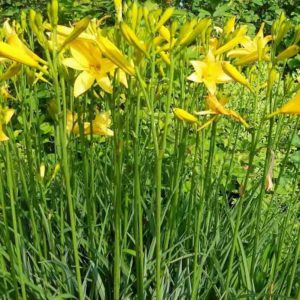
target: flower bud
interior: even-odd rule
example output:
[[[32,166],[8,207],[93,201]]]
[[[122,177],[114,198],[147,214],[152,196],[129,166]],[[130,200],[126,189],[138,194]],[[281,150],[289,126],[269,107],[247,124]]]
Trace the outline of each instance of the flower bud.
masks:
[[[199,124],[199,122],[197,118],[195,116],[180,108],[174,108],[173,111],[175,116],[180,120],[188,123],[195,124]]]
[[[237,17],[233,16],[232,17],[228,19],[227,23],[225,25],[223,31],[224,29],[224,34],[227,35],[232,32],[234,31],[234,27],[236,18]]]
[[[278,61],[284,60],[290,58],[294,56],[299,52],[300,48],[298,45],[293,45],[291,46],[290,46],[279,54],[276,59]]]
[[[56,27],[58,23],[58,0],[52,0],[50,7],[50,15],[51,19],[50,17],[51,25],[54,27]]]
[[[174,8],[172,7],[170,7],[166,9],[162,15],[160,19],[155,28],[155,32],[156,31],[169,20],[172,15],[174,11]]]
[[[250,91],[254,93],[254,91],[247,79],[237,70],[234,66],[227,62],[222,62],[222,67],[225,73],[233,79],[243,85],[247,87]]]

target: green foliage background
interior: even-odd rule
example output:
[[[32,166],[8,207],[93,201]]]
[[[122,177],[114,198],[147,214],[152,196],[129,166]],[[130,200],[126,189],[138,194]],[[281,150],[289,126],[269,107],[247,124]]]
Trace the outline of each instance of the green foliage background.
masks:
[[[292,19],[296,22],[300,22],[300,0],[229,0],[209,0],[158,0],[152,1],[162,6],[174,5],[179,8],[187,9],[186,11],[200,17],[208,16],[221,17],[226,17],[230,15],[236,15],[243,22],[250,23],[248,22],[260,23],[264,21],[269,24],[283,11]],[[68,21],[77,17],[88,14],[94,17],[98,17],[107,14],[114,14],[114,9],[113,0],[60,0],[60,6],[61,10],[60,13],[64,20]],[[24,0],[20,1],[10,0],[0,0],[0,18],[3,19],[7,17],[16,17],[21,9],[33,8],[41,11],[45,11],[47,6],[48,1],[44,0]],[[152,2],[150,1],[139,1],[142,2]]]

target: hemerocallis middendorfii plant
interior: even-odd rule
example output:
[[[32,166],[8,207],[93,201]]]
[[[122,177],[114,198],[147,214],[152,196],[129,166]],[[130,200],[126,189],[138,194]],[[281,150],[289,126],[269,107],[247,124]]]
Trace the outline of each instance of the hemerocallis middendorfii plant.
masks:
[[[211,50],[209,50],[207,55],[203,61],[191,61],[192,64],[195,70],[195,72],[191,74],[188,78],[189,80],[200,83],[204,83],[208,90],[211,95],[215,94],[217,90],[217,84],[224,83],[232,81],[232,78],[226,74],[223,70],[221,61],[216,60],[215,56]]]
[[[267,114],[267,118],[270,118],[276,115],[281,114],[285,114],[300,115],[300,91],[298,91],[298,93],[290,100],[280,108],[278,109],[274,112],[268,115]]]
[[[206,127],[214,121],[218,115],[223,115],[231,117],[235,119],[241,123],[247,128],[249,128],[249,126],[247,122],[236,112],[230,109],[225,108],[225,104],[226,104],[228,100],[226,97],[222,97],[219,101],[215,95],[209,94],[206,99],[206,102],[208,110],[197,112],[194,114],[201,115],[216,115],[213,117],[205,123],[199,128],[199,130],[204,128]]]
[[[13,109],[6,107],[1,107],[0,105],[0,142],[5,141],[9,139],[7,135],[4,133],[3,128],[4,125],[8,124],[12,117],[14,113],[14,109]]]
[[[73,41],[70,45],[70,49],[72,57],[63,59],[63,64],[67,66],[76,70],[82,71],[78,76],[75,81],[74,88],[74,96],[77,97],[87,91],[93,84],[96,79],[98,84],[104,91],[108,93],[112,93],[112,85],[108,74],[114,71],[117,67],[111,60],[103,57],[101,52],[97,46],[94,42],[89,40],[80,39]]]

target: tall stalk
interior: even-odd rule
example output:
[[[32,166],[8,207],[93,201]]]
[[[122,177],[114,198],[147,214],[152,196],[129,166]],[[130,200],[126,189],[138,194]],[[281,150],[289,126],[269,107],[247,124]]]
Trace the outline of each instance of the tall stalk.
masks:
[[[135,130],[134,151],[134,218],[135,238],[136,260],[137,280],[138,300],[144,300],[144,289],[143,278],[144,274],[143,267],[143,238],[142,209],[140,185],[140,172],[139,135],[140,110],[140,94],[138,94],[136,107],[135,114]]]
[[[82,283],[81,278],[77,236],[76,225],[76,215],[74,207],[74,202],[72,197],[72,193],[70,181],[70,171],[69,166],[67,145],[66,126],[65,122],[66,118],[66,104],[61,100],[66,98],[61,96],[61,93],[65,93],[65,90],[60,87],[59,81],[58,62],[58,58],[56,50],[57,40],[57,34],[55,26],[53,29],[53,39],[54,47],[52,61],[49,62],[50,69],[54,83],[54,89],[58,112],[58,130],[60,146],[61,146],[60,153],[62,164],[67,201],[69,210],[69,214],[71,225],[72,243],[77,284],[78,292],[78,296],[79,300],[83,300],[84,299]]]

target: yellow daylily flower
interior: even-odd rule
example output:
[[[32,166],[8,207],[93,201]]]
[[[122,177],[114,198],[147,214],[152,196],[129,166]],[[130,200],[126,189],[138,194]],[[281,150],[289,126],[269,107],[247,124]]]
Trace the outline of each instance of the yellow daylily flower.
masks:
[[[300,91],[298,91],[298,93],[290,100],[280,108],[274,112],[268,115],[267,118],[270,118],[278,114],[285,114],[300,115]]]
[[[112,86],[108,74],[113,71],[118,67],[110,60],[103,57],[101,52],[95,43],[91,41],[87,40],[74,40],[70,45],[70,49],[72,56],[63,60],[63,64],[67,66],[76,70],[82,71],[78,76],[75,81],[74,88],[74,96],[77,97],[87,91],[93,84],[96,79],[98,84],[104,91],[108,93],[112,93]]]
[[[224,83],[232,81],[232,78],[225,73],[222,68],[221,61],[217,61],[212,51],[210,49],[206,57],[203,61],[191,61],[192,64],[195,70],[195,72],[190,75],[188,79],[195,82],[204,83],[208,90],[210,94],[215,95],[217,88],[217,84]]]
[[[4,125],[8,124],[12,117],[15,111],[14,110],[7,107],[0,107],[0,142],[5,141],[9,139],[7,135],[4,133],[3,129],[3,125]]]
[[[67,132],[75,134],[79,134],[80,132],[80,130],[78,122],[78,114],[70,111],[67,111],[66,120],[66,128]],[[84,122],[83,124],[83,128],[84,132],[89,126],[90,128],[90,123],[88,122]]]
[[[83,131],[84,135],[88,135],[90,134],[102,136],[113,136],[114,132],[109,128],[111,124],[111,120],[109,112],[100,112],[102,113],[97,113],[92,123],[88,122],[83,122]],[[78,122],[78,114],[67,110],[66,129],[69,133],[72,133],[78,135],[80,132],[80,128]]]
[[[113,136],[114,134],[114,132],[109,128],[111,124],[111,120],[110,115],[108,112],[102,112],[97,114],[92,122],[92,126],[88,126],[87,129],[86,127],[84,133],[87,134],[91,134],[102,136]]]
[[[272,40],[272,36],[270,35],[264,37],[263,32],[264,26],[263,22],[257,34],[252,41],[252,39],[246,35],[240,43],[244,47],[242,48],[234,49],[228,52],[226,56],[237,59],[236,65],[241,65],[251,63],[259,59],[267,61],[270,59],[268,53],[269,47],[268,49],[267,44]]]
[[[47,62],[41,58],[28,48],[20,39],[15,31],[10,25],[8,20],[4,22],[4,31],[6,36],[7,42],[7,44],[2,42],[2,47],[0,47],[0,54],[1,55],[14,61],[34,67],[41,68],[38,64],[39,63],[46,65],[47,65]],[[9,55],[9,51],[14,47],[14,51]],[[1,53],[1,49],[2,51],[3,55]],[[7,54],[5,56],[4,53],[5,53]]]
[[[206,99],[208,110],[204,111],[197,112],[194,114],[200,115],[224,115],[229,116],[235,119],[240,122],[247,128],[249,127],[248,123],[236,112],[232,110],[225,108],[225,104],[227,103],[227,98],[222,98],[221,97],[220,102],[215,95],[213,95],[209,94]],[[199,128],[199,130],[208,126],[216,117],[217,116],[215,116],[212,118],[207,122]]]

